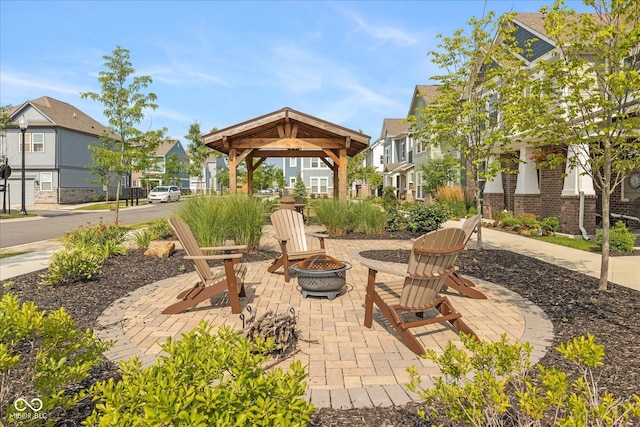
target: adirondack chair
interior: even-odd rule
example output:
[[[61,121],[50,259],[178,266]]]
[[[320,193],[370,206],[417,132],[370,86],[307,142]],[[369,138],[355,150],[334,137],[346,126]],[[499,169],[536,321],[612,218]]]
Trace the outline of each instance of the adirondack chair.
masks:
[[[406,271],[401,271],[381,262],[365,259],[360,262],[369,269],[365,305],[365,313],[364,326],[372,328],[373,310],[374,303],[390,324],[395,329],[409,349],[418,355],[425,354],[423,346],[410,330],[417,327],[443,322],[448,322],[458,331],[478,337],[461,319],[462,315],[456,311],[448,297],[439,295],[445,279],[456,270],[455,263],[458,256],[464,247],[465,234],[460,228],[445,228],[428,233],[415,240]],[[401,276],[403,280],[376,283],[376,272],[383,272]],[[417,316],[414,320],[407,320],[412,312]],[[432,312],[437,315],[429,318]]]
[[[279,209],[272,213],[270,217],[276,233],[274,237],[278,240],[281,251],[281,255],[275,258],[272,264],[267,268],[271,274],[283,266],[286,283],[290,281],[289,269],[295,262],[306,259],[311,256],[325,254],[324,239],[329,235],[318,233],[305,233],[304,219],[302,214],[290,209]],[[320,249],[310,249],[307,243],[306,234],[313,236],[319,239],[320,245]]]
[[[239,297],[245,297],[244,282],[244,277],[246,273],[246,267],[240,263],[242,255],[239,251],[248,249],[246,245],[231,245],[216,247],[199,247],[195,238],[187,224],[178,218],[170,218],[169,223],[175,232],[187,255],[183,258],[192,261],[200,280],[197,284],[177,295],[179,301],[166,308],[162,314],[176,314],[184,311],[227,290],[233,314],[241,313]],[[206,260],[223,260],[224,267],[214,274]]]
[[[486,299],[487,297],[481,292],[475,288],[476,285],[470,280],[461,276],[458,271],[455,271],[445,279],[445,286],[455,290],[461,294],[476,299]],[[461,229],[465,234],[465,238],[464,245],[466,245],[481,219],[481,215],[479,214],[465,220],[461,228]]]

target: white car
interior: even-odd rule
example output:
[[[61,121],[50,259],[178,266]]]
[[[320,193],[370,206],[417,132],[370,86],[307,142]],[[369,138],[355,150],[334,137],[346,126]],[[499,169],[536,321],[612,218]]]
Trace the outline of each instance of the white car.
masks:
[[[148,195],[148,202],[152,203],[156,201],[161,202],[180,201],[180,189],[176,186],[158,186],[153,188]]]

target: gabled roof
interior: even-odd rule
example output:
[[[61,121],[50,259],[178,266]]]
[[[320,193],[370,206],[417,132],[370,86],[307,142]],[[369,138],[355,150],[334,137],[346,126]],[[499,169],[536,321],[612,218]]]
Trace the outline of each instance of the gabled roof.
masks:
[[[434,101],[438,95],[438,85],[416,85],[414,91],[411,101],[408,113],[409,116],[415,114],[418,108],[417,104],[419,98],[422,98],[426,105]]]
[[[161,142],[155,151],[156,156],[157,155],[162,156],[166,155],[169,151],[177,145],[179,145],[183,152],[184,150],[179,140],[166,140]]]
[[[295,158],[300,149],[346,148],[348,156],[354,156],[368,147],[370,136],[285,107],[284,108],[208,134],[203,136],[203,142],[208,146],[225,154],[229,153],[232,144],[237,143],[237,148],[245,149],[250,147],[266,154],[271,150],[277,151],[280,157],[284,155]],[[342,144],[341,148],[335,145]]]
[[[30,121],[29,126],[56,126],[92,135],[98,136],[105,132],[111,133],[107,128],[75,107],[67,103],[45,96],[29,101],[8,111],[8,115],[15,121],[18,121],[23,111],[30,106],[40,112],[47,120],[39,122]]]
[[[406,119],[390,118],[384,118],[383,123],[381,138],[390,137],[396,137],[401,135],[410,133],[411,123],[407,122]]]

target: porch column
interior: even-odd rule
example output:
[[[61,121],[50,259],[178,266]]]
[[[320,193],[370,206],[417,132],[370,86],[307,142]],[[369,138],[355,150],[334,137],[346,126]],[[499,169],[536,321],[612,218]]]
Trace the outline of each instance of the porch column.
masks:
[[[518,173],[514,198],[514,212],[515,216],[527,213],[536,215],[540,215],[540,191],[538,177],[538,173],[535,161],[531,159],[535,151],[534,147],[523,147],[520,151],[520,156],[519,160]]]
[[[580,214],[580,192],[584,193],[583,227],[589,235],[595,234],[596,206],[596,194],[594,189],[592,177],[588,173],[588,168],[589,148],[587,144],[573,144],[568,147],[567,154],[567,164],[565,170],[565,175],[561,197],[561,214],[562,232],[569,234],[578,235],[582,233],[579,226]]]
[[[505,209],[504,202],[504,191],[501,171],[498,171],[495,177],[491,179],[487,179],[483,193],[482,210],[483,218],[490,219],[494,219],[494,213]],[[490,164],[496,161],[495,156],[490,156],[489,163]]]
[[[235,195],[237,191],[236,185],[237,181],[237,164],[236,149],[232,147],[229,151],[229,192],[231,195]]]

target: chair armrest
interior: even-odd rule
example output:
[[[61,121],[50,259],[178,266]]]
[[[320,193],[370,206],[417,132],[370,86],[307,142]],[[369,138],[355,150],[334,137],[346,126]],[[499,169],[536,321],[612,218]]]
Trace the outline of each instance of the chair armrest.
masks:
[[[308,232],[310,233],[306,233],[307,235],[315,237],[320,239],[329,238],[329,235],[324,233],[312,232]]]
[[[201,255],[189,256],[189,255],[182,257],[185,259],[190,259],[219,260],[228,260],[241,259],[243,255],[244,254],[238,253],[230,253],[232,254],[209,255]]]
[[[368,259],[364,259],[359,261],[362,265],[374,271],[386,273],[402,277],[406,277],[407,273],[406,270],[401,270],[391,265],[377,261]]]
[[[227,245],[227,246],[205,247],[199,248],[203,251],[236,251],[247,250],[249,246],[245,245]]]
[[[274,238],[280,242],[286,242],[291,239],[289,238],[291,237],[284,236],[274,235]]]

